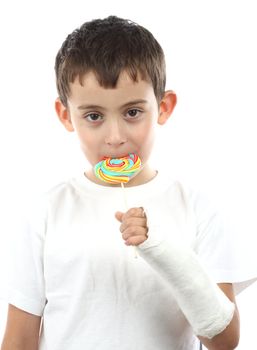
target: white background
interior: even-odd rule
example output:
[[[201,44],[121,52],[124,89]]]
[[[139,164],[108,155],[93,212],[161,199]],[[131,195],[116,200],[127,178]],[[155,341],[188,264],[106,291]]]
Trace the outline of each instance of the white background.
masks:
[[[56,95],[53,66],[56,53],[66,36],[74,29],[85,21],[114,14],[137,22],[152,31],[166,53],[167,69],[167,88],[175,90],[178,96],[178,105],[173,117],[160,133],[153,160],[171,176],[179,178],[202,190],[219,205],[237,234],[242,236],[242,247],[256,266],[256,258],[252,258],[257,243],[256,204],[257,187],[256,152],[257,147],[256,132],[257,106],[257,54],[256,50],[257,14],[254,1],[245,0],[187,1],[111,1],[18,1],[10,1],[0,4],[0,78],[1,99],[0,150],[1,171],[0,192],[1,225],[0,240],[0,270],[4,270],[6,249],[5,245],[10,221],[15,221],[15,213],[28,202],[30,197],[42,192],[86,165],[74,135],[66,132],[56,118],[53,106]],[[253,325],[257,323],[256,283],[237,298],[241,314],[242,332],[239,350],[257,348]],[[6,305],[0,302],[0,340],[3,332]],[[0,285],[4,282],[1,276]]]

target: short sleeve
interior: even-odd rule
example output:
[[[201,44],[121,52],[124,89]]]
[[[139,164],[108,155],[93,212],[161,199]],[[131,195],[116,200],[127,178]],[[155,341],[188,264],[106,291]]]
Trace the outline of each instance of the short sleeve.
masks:
[[[7,281],[4,296],[5,301],[27,312],[40,316],[42,316],[46,301],[45,294],[44,271],[43,263],[44,253],[44,240],[46,228],[46,202],[43,200],[37,203],[33,203],[33,208],[30,207],[29,214],[20,215],[19,221],[15,213],[15,222],[10,223],[10,235],[7,246],[8,252],[8,262],[6,268]]]
[[[204,195],[198,195],[193,198],[193,204],[195,213],[197,220],[197,232],[195,244],[195,250],[207,270],[214,279],[216,283],[233,283],[235,294],[238,294],[248,286],[257,280],[257,263],[256,258],[251,251],[251,247],[244,242],[243,238],[237,230],[233,230],[231,225],[225,220],[224,215],[216,209]]]

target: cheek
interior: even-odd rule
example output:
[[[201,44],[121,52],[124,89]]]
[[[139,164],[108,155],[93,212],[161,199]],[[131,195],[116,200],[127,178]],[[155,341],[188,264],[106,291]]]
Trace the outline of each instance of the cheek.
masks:
[[[98,157],[95,151],[99,149],[99,143],[98,139],[95,134],[91,133],[93,132],[88,132],[84,130],[80,129],[81,130],[77,130],[77,135],[79,139],[80,146],[84,154],[90,163],[95,163],[98,161]]]
[[[145,127],[139,129],[136,136],[137,138],[138,147],[141,151],[143,156],[144,153],[146,155],[150,153],[152,149],[154,143],[155,137],[155,128],[153,124],[151,123],[148,124],[143,126]]]
[[[154,134],[154,124],[152,119],[150,116],[149,120],[147,117],[141,124],[137,125],[136,126],[134,131],[138,138],[139,138],[142,140],[146,140],[152,138]]]
[[[97,143],[97,134],[87,127],[82,123],[77,123],[77,125],[75,125],[75,130],[81,145],[84,148],[90,148],[91,146],[92,145]]]

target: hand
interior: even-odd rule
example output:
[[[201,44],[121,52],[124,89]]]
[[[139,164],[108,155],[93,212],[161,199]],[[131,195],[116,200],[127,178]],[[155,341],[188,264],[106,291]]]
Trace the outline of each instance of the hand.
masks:
[[[116,212],[115,216],[117,220],[121,222],[120,229],[121,234],[122,232],[122,237],[124,240],[126,245],[130,246],[131,245],[136,246],[144,242],[148,237],[147,218],[143,208],[139,207],[140,208],[131,208],[125,213],[120,212]]]

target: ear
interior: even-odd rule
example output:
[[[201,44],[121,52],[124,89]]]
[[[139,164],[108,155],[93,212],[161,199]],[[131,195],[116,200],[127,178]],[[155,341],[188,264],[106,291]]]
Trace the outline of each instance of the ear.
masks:
[[[67,130],[71,132],[75,130],[74,129],[70,116],[68,108],[63,105],[59,98],[57,98],[55,102],[55,109],[59,119],[66,129]]]
[[[165,124],[171,115],[175,107],[177,102],[177,98],[176,94],[173,91],[169,90],[167,91],[166,91],[160,103],[159,111],[158,124],[162,125]]]

